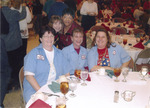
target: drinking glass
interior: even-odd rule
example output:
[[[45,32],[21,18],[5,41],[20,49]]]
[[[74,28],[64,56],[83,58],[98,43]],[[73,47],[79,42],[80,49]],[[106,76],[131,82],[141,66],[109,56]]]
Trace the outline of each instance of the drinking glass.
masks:
[[[63,97],[57,97],[56,100],[56,108],[66,108],[66,99]]]
[[[140,38],[137,37],[136,40],[137,44],[140,40]]]
[[[123,41],[124,47],[127,43],[127,39],[123,39]]]
[[[118,39],[118,43],[121,44],[122,42],[122,37],[119,37]]]
[[[80,85],[85,86],[87,85],[85,82],[85,81],[88,77],[88,71],[81,71],[81,75],[80,73],[81,78],[83,81],[84,82]]]
[[[115,36],[116,33],[116,29],[113,29],[112,32]]]
[[[76,69],[74,73],[74,74],[77,78],[78,81],[76,82],[80,83],[80,79],[79,78],[81,73],[81,69]]]
[[[65,96],[67,92],[68,94],[69,88],[69,84],[66,80],[66,82],[61,82],[60,85],[60,89],[61,93],[65,94],[64,95],[64,97],[67,101],[68,100],[66,96]]]
[[[129,68],[125,67],[122,69],[122,74],[124,77],[125,78],[121,81],[126,82],[127,82],[126,78],[128,74],[129,70]]]
[[[77,95],[74,94],[74,90],[76,90],[77,86],[77,81],[75,77],[71,77],[69,81],[69,87],[72,92],[69,96],[71,97],[75,97]]]
[[[147,75],[148,71],[148,67],[146,66],[142,66],[141,71],[140,72],[142,76],[142,80],[146,81],[145,76]]]
[[[143,42],[144,41],[144,37],[142,35],[140,38],[140,42]]]
[[[118,77],[121,73],[121,68],[114,68],[114,74],[116,77],[117,78],[113,81],[118,82],[119,82]]]

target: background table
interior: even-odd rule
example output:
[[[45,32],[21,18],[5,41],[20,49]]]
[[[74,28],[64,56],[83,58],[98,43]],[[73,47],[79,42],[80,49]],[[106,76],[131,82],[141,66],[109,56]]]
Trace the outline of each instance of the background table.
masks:
[[[119,78],[120,80],[120,82],[114,82],[114,78],[111,79],[110,77],[106,76],[100,76],[96,73],[92,72],[91,74],[90,72],[91,80],[92,81],[88,82],[86,80],[87,86],[81,86],[80,82],[77,86],[77,88],[74,93],[77,95],[77,96],[73,98],[69,97],[69,95],[71,92],[70,90],[67,94],[68,101],[66,102],[67,108],[101,108],[99,107],[106,108],[145,108],[148,102],[150,94],[150,78],[146,77],[147,81],[142,81],[141,78],[140,73],[136,72],[130,72],[128,76],[127,77],[127,81],[126,83],[121,81],[123,78],[123,76],[121,74]],[[121,97],[121,93],[122,93],[126,90],[135,91],[136,93],[136,94],[131,102],[127,102]],[[46,103],[52,105],[52,108],[55,108],[55,103],[56,97],[49,97]],[[118,103],[114,103],[113,101],[114,97],[114,91],[115,91],[118,90],[119,92],[119,101]],[[52,91],[47,87],[49,86],[45,85],[39,91],[47,92],[51,93]],[[33,102],[33,101],[31,98],[25,107],[28,108]],[[58,94],[62,96],[62,94],[60,93],[56,93]]]

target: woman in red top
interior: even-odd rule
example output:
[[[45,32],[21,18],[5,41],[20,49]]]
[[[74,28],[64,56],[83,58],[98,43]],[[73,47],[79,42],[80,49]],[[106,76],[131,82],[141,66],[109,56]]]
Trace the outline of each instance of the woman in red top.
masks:
[[[64,47],[68,46],[72,43],[70,35],[71,37],[72,33],[72,32],[74,28],[81,28],[82,30],[82,27],[75,22],[74,21],[74,14],[73,10],[72,10],[69,8],[65,9],[64,9],[62,14],[62,18],[64,25],[63,31],[63,35],[61,37],[60,35],[60,40],[61,44],[60,49],[64,48]],[[84,47],[86,47],[86,43],[85,34],[83,38],[84,38],[82,45]]]

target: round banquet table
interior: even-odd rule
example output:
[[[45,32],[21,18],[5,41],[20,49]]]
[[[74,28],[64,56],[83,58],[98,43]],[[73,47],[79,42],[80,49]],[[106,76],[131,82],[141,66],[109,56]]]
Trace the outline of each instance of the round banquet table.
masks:
[[[92,72],[90,73],[91,81],[86,81],[87,85],[88,86],[81,86],[81,83],[78,83],[77,88],[74,92],[76,95],[76,97],[72,98],[68,95],[72,92],[70,90],[66,95],[68,99],[66,103],[67,108],[101,108],[99,107],[106,108],[145,108],[145,107],[148,103],[148,102],[150,95],[150,79],[147,75],[146,78],[147,81],[145,81],[141,80],[141,77],[139,72],[129,72],[128,76],[127,77],[127,82],[122,82],[123,77],[121,74],[119,77],[120,82],[114,82],[115,77],[111,78],[110,77],[106,75],[102,76],[98,75],[96,72]],[[127,102],[121,97],[121,93],[122,93],[127,90],[134,91],[136,92],[136,95],[134,96],[132,101],[128,102]],[[52,106],[52,108],[55,108],[55,103],[56,97],[54,96],[50,96],[45,102]],[[53,92],[48,88],[48,85],[44,85],[39,91],[51,93]],[[115,90],[119,91],[119,99],[118,103],[114,103],[114,91],[117,91]],[[26,103],[26,108],[28,108],[33,102],[33,100],[31,98],[27,104]],[[64,96],[60,93],[55,93],[61,96]]]

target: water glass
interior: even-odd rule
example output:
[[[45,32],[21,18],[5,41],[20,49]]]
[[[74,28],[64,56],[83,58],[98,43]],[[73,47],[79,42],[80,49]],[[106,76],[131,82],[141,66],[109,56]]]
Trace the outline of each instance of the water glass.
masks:
[[[77,95],[74,94],[74,90],[76,90],[77,86],[77,79],[74,77],[70,77],[69,83],[69,87],[72,92],[69,96],[71,97],[75,97]]]
[[[66,99],[63,97],[57,97],[56,100],[56,108],[66,108]]]
[[[123,82],[127,82],[126,78],[128,74],[129,70],[129,68],[128,67],[124,67],[123,69],[122,67],[122,74],[124,77],[123,81],[122,79]]]
[[[80,76],[83,81],[84,82],[80,84],[83,86],[86,86],[87,84],[86,85],[85,81],[88,77],[88,71],[81,71],[81,72]]]
[[[146,66],[142,66],[141,71],[140,72],[142,76],[142,80],[146,81],[145,76],[147,75],[148,71],[148,67]]]

